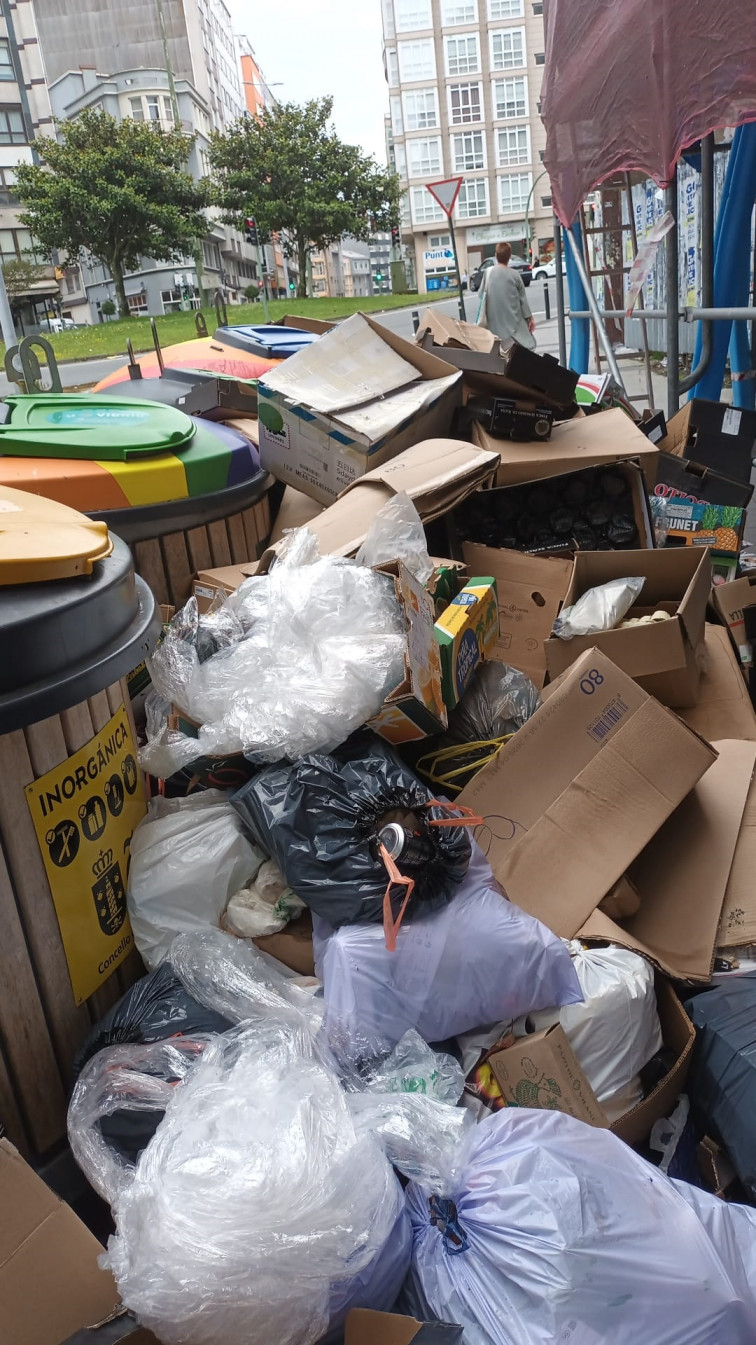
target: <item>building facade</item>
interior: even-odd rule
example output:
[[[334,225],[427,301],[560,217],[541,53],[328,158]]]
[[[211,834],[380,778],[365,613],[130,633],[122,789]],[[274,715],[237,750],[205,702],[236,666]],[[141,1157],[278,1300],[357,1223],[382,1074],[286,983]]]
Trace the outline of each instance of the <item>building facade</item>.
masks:
[[[391,269],[392,251],[391,232],[380,232],[372,235],[369,241],[371,276],[371,292],[375,295],[392,293]]]
[[[540,119],[539,104],[544,62],[543,0],[382,0],[384,55],[390,112],[387,124],[387,157],[405,186],[402,202],[402,237],[413,256],[416,283],[420,290],[443,288],[453,283],[451,240],[443,212],[424,184],[456,176],[464,178],[453,216],[461,271],[471,273],[505,239],[520,256],[548,258],[553,251],[553,219],[549,181],[542,164],[546,135]]]

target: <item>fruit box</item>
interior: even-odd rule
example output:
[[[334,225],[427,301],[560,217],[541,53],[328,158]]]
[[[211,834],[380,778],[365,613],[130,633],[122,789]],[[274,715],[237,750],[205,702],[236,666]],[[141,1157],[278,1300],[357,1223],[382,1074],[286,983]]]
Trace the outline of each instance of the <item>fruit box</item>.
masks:
[[[739,556],[746,519],[746,511],[741,508],[682,499],[672,498],[666,500],[666,517],[668,525],[668,537],[666,546],[710,546],[716,555]]]
[[[473,578],[457,596],[436,623],[434,629],[440,650],[444,701],[447,709],[452,709],[461,699],[481,661],[492,656],[499,637],[499,619],[496,580],[490,576]]]

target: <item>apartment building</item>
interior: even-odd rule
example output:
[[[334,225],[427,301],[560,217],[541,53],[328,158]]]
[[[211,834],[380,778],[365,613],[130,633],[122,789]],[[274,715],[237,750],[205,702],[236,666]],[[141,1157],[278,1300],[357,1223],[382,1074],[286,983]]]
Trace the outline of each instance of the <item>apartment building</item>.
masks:
[[[451,241],[444,214],[424,184],[457,175],[464,179],[453,215],[461,270],[472,273],[503,239],[521,256],[548,258],[554,248],[550,184],[542,163],[546,137],[538,112],[544,61],[543,0],[382,0],[383,46],[390,112],[387,125],[387,156],[406,187],[402,198],[402,239],[411,253],[418,289],[437,289],[453,282]]]

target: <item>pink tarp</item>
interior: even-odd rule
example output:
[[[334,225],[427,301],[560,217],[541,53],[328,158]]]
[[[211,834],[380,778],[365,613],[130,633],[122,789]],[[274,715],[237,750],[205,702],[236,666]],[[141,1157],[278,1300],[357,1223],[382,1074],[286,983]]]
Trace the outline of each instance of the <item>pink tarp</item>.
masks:
[[[550,177],[555,211],[564,224],[570,224],[587,193],[617,171],[639,170],[663,185],[670,180],[680,151],[714,129],[756,120],[756,0],[545,0],[546,64],[542,93],[542,118],[548,134],[544,161]]]

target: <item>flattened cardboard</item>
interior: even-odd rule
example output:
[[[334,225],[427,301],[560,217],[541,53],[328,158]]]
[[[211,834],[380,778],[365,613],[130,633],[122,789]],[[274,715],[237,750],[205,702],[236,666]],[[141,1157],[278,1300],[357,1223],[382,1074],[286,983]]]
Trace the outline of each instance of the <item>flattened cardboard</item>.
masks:
[[[272,527],[270,541],[271,545],[280,540],[286,531],[308,525],[315,518],[324,513],[324,507],[300,491],[291,486],[287,486],[284,491],[280,506]]]
[[[344,1335],[344,1345],[409,1345],[413,1342],[417,1345],[461,1345],[463,1335],[462,1328],[454,1324],[438,1322],[423,1323],[412,1317],[366,1309],[353,1309],[347,1314]]]
[[[554,425],[550,439],[546,442],[517,443],[494,438],[476,423],[473,428],[473,440],[480,448],[500,452],[501,462],[496,479],[496,486],[511,485],[563,474],[590,466],[608,466],[614,463],[629,460],[637,460],[643,471],[647,489],[652,489],[656,479],[658,451],[623,410],[612,409],[587,417],[579,417]]]
[[[746,632],[743,612],[747,608],[756,605],[756,574],[749,574],[712,588],[711,599],[715,608],[729,632],[731,640],[743,666],[749,667],[753,661],[752,647]]]
[[[489,1053],[488,1061],[507,1107],[525,1107],[560,1111],[599,1128],[608,1128],[608,1121],[580,1065],[560,1024],[556,1024],[550,1028],[518,1039],[506,1049]]]
[[[527,674],[538,688],[542,688],[546,675],[545,640],[549,637],[556,615],[568,589],[572,573],[572,560],[528,555],[520,552],[482,546],[467,542],[462,545],[463,560],[471,574],[490,574],[496,579],[499,608],[500,635],[492,656]]]
[[[193,594],[197,601],[200,615],[208,610],[218,593],[227,595],[236,591],[246,579],[257,573],[259,562],[253,561],[247,563],[228,566],[198,572],[193,585]]]
[[[708,622],[705,627],[705,638],[697,705],[676,711],[686,723],[709,742],[722,739],[737,739],[756,742],[756,716],[736,652],[724,627]]]
[[[749,485],[751,475],[751,466],[756,438],[756,412],[719,402],[695,398],[683,406],[668,422],[666,437],[658,442],[660,448],[679,457],[686,457],[694,462]]]
[[[37,1176],[8,1141],[0,1140],[0,1340],[3,1345],[59,1345],[73,1332],[112,1313],[119,1300],[113,1276],[99,1268],[96,1261],[103,1249],[71,1210]]]
[[[572,577],[564,605],[569,607],[591,588],[621,577],[641,576],[646,579],[636,604],[627,613],[628,619],[660,607],[673,614],[669,620],[651,625],[612,630],[565,640],[552,636],[544,643],[548,674],[557,677],[586,649],[596,647],[664,704],[671,706],[696,705],[701,668],[694,654],[703,639],[706,607],[711,586],[711,564],[708,550],[696,551],[684,549],[604,552],[576,552]]]
[[[714,744],[719,757],[663,825],[628,870],[641,901],[638,913],[618,923],[596,909],[576,934],[587,942],[607,940],[641,954],[674,978],[707,982],[710,978],[718,931],[756,761],[756,744],[729,740]]]
[[[374,567],[394,579],[395,594],[405,617],[407,628],[407,647],[405,657],[405,675],[401,683],[390,692],[378,714],[370,721],[370,725],[381,737],[394,744],[418,740],[446,729],[448,721],[442,693],[442,666],[440,653],[434,632],[435,613],[432,598],[403,564],[397,561]]]
[[[460,794],[458,801],[485,819],[474,834],[509,898],[565,939],[573,936],[717,757],[713,749],[596,649],[583,653],[535,715]]]
[[[161,1345],[156,1337],[149,1331],[139,1326],[131,1315],[121,1311],[112,1319],[77,1332],[64,1343],[64,1345]]]
[[[506,398],[513,397],[530,403],[537,402],[559,414],[571,414],[574,409],[575,391],[579,375],[561,365],[553,357],[529,350],[514,342],[506,346],[486,328],[456,320],[443,314],[427,309],[421,318],[416,340],[424,349],[453,364],[464,372],[466,389]]]
[[[274,957],[290,969],[303,976],[315,976],[312,925],[312,919],[310,911],[304,911],[298,919],[289,923],[284,930],[272,935],[256,937],[253,941],[260,950]]]
[[[749,789],[725,894],[717,942],[718,947],[741,947],[756,943],[756,883],[753,878],[756,873],[756,780],[753,780]]]

